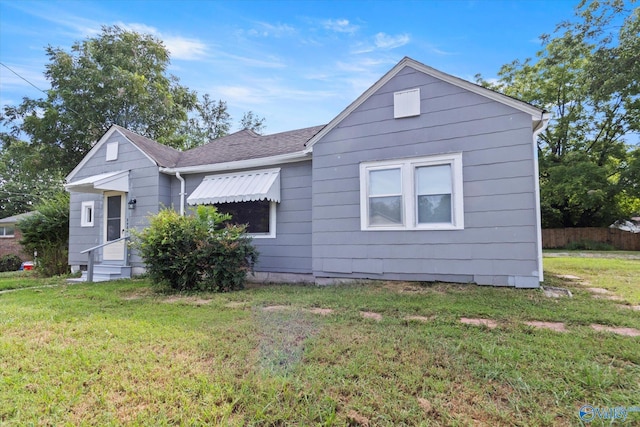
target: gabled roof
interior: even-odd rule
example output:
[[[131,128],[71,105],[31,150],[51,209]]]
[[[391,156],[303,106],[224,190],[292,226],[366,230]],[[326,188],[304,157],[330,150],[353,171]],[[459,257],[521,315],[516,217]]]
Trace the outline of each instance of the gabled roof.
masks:
[[[112,125],[117,129],[129,140],[151,158],[153,159],[158,166],[165,167],[170,167],[176,164],[181,155],[181,152],[171,147],[159,143],[153,140],[135,133],[117,125]]]
[[[0,220],[0,224],[11,224],[16,223],[23,219],[35,214],[35,210],[30,212],[26,212],[26,213],[19,214],[1,219]]]
[[[409,67],[438,79],[501,103],[512,107],[523,112],[531,115],[534,121],[539,121],[546,119],[544,110],[539,109],[527,103],[475,84],[435,69],[412,59],[408,57],[404,57],[401,61],[388,72],[337,116],[319,132],[306,144],[308,153],[312,151],[312,147],[316,142],[322,138],[384,85],[405,68]]]
[[[202,146],[183,152],[179,160],[175,166],[176,168],[223,163],[271,157],[304,151],[306,142],[321,130],[324,125],[267,135],[261,135],[246,129],[214,140]]]
[[[161,167],[171,167],[177,162],[180,156],[181,152],[168,146],[162,144],[128,130],[118,125],[112,125],[96,143],[89,152],[82,160],[66,177],[68,183],[95,154],[100,148],[115,132],[119,133],[130,142],[153,163]]]

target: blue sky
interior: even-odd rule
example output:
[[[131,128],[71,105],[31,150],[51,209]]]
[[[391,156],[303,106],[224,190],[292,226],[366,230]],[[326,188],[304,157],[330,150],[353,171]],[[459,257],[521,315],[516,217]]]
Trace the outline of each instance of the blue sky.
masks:
[[[69,49],[73,42],[97,35],[102,25],[119,25],[125,28],[152,34],[164,41],[172,54],[171,72],[185,85],[201,94],[208,93],[214,98],[227,101],[230,112],[237,123],[245,110],[266,118],[266,134],[327,123],[406,55],[442,71],[473,81],[476,72],[492,79],[503,64],[533,56],[540,47],[539,35],[552,32],[558,22],[573,18],[576,1],[553,0],[345,1],[157,1],[150,0],[72,1],[32,1],[0,0],[0,61],[40,88],[49,89],[43,74],[47,60],[44,49],[48,45]],[[39,97],[44,95],[0,65],[0,105],[17,105],[23,97]]]

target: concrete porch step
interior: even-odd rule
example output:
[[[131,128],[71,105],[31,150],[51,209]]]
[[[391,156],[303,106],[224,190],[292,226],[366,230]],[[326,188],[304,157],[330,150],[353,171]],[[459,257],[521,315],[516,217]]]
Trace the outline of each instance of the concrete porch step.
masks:
[[[121,279],[131,278],[131,267],[127,266],[108,264],[94,264],[93,278],[93,282],[100,282]],[[83,271],[81,277],[79,281],[87,281],[87,272]]]

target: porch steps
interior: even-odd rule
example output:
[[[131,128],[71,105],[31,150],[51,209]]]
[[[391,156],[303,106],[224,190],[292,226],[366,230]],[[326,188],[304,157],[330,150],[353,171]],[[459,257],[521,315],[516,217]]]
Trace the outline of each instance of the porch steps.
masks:
[[[131,278],[131,267],[127,266],[107,264],[94,264],[93,281],[96,282],[100,282],[121,279],[126,279]],[[83,271],[81,277],[79,281],[87,282],[87,271]]]

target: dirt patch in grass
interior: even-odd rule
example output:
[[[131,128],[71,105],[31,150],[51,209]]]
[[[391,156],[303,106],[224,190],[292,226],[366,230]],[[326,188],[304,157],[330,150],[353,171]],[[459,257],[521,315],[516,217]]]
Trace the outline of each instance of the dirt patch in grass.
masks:
[[[485,326],[491,329],[497,327],[497,323],[496,321],[491,319],[469,318],[464,318],[464,317],[460,319],[461,323],[470,325],[479,326]]]
[[[594,298],[600,299],[604,299],[614,301],[625,301],[625,299],[619,296],[613,295],[594,295]]]
[[[626,305],[618,304],[617,307],[621,308],[628,309],[636,311],[640,311],[640,305]]]
[[[587,290],[587,291],[596,294],[610,294],[610,291],[606,289],[602,288],[593,287],[589,287],[584,289]]]
[[[355,426],[368,427],[370,424],[369,419],[359,414],[355,411],[354,410],[350,410],[347,414],[347,420],[350,426]]]
[[[365,318],[366,319],[371,319],[377,321],[381,321],[382,319],[382,315],[378,313],[366,311],[361,311],[360,313],[361,317]]]
[[[567,332],[565,324],[561,322],[554,322],[532,321],[528,321],[524,323],[535,328],[544,329],[549,329],[558,332]]]
[[[436,317],[434,316],[427,316],[429,317],[416,315],[412,315],[410,316],[406,316],[405,315],[404,320],[411,321],[416,321],[425,323],[431,321]]]
[[[640,336],[640,330],[634,328],[618,327],[612,327],[604,325],[596,324],[590,324],[591,328],[597,331],[602,331],[614,333],[620,335],[634,337]]]

